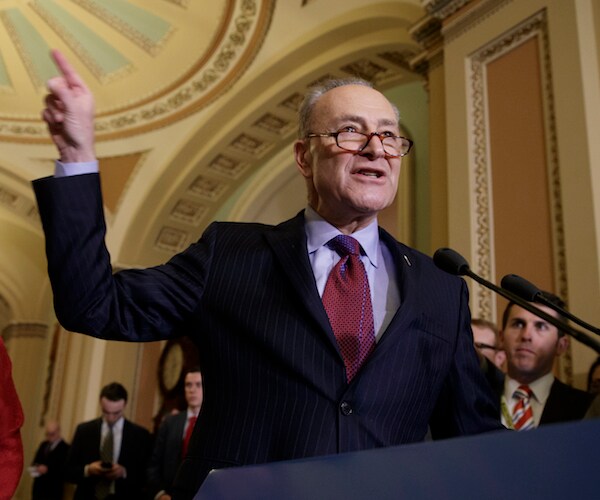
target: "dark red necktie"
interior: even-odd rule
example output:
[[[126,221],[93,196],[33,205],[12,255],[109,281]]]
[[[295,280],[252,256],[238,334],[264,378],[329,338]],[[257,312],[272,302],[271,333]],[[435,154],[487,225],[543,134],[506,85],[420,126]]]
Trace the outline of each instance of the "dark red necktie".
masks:
[[[185,458],[189,444],[190,439],[194,429],[197,418],[197,416],[190,416],[188,419],[188,424],[183,441],[182,446],[182,457]]]
[[[333,268],[328,278],[323,295],[323,303],[344,360],[348,383],[352,380],[375,346],[374,324],[370,290],[365,268],[360,259],[360,246],[357,240],[347,235],[338,235],[326,244],[341,256],[340,260]]]

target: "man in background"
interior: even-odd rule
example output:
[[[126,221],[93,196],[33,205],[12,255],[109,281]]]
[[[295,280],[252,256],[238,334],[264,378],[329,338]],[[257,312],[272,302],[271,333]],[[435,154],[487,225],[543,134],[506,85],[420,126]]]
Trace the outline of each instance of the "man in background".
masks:
[[[554,377],[553,370],[555,359],[565,353],[569,344],[569,339],[565,333],[541,318],[511,302],[507,306],[503,315],[500,337],[507,355],[507,372],[501,397],[502,422],[505,426],[518,430],[525,430],[551,423],[582,419],[591,403],[593,396],[585,392],[568,386]],[[534,304],[544,312],[566,323],[566,319],[549,307],[538,304]],[[542,292],[546,298],[559,307],[564,308],[565,304],[560,298],[548,292]]]
[[[494,323],[482,318],[472,318],[471,323],[475,347],[480,354],[502,371],[505,371],[506,354],[500,345],[497,326]]]
[[[171,489],[179,465],[187,452],[187,447],[195,424],[202,405],[203,397],[202,377],[199,367],[195,367],[187,371],[184,380],[184,387],[187,409],[175,415],[168,416],[161,424],[157,433],[148,471],[148,479],[150,498],[157,500],[171,500]]]
[[[66,462],[69,446],[62,438],[60,424],[56,421],[50,420],[45,427],[45,439],[38,448],[34,457],[30,470],[34,476],[32,491],[32,500],[62,500],[64,487]]]
[[[148,431],[124,418],[124,412],[128,397],[126,389],[119,383],[113,382],[102,388],[100,396],[101,417],[77,426],[67,461],[67,480],[77,484],[74,498],[83,500],[96,499],[133,499],[142,497],[147,462],[151,449],[151,437]]]

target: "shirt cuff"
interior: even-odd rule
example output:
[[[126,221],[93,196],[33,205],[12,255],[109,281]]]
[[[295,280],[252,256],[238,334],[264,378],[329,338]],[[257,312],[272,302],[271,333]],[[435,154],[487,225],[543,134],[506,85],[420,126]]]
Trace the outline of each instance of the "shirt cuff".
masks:
[[[97,173],[99,172],[98,161],[81,162],[73,163],[64,163],[56,159],[55,164],[55,170],[54,177],[65,177],[84,174]]]

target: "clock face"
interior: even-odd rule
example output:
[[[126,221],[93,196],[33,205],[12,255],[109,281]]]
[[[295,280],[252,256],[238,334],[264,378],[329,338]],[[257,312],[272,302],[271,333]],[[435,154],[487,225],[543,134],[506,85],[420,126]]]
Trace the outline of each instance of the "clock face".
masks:
[[[165,355],[161,373],[162,383],[166,391],[170,391],[176,387],[183,369],[184,359],[184,355],[182,347],[179,343],[174,343],[164,348],[168,350]]]

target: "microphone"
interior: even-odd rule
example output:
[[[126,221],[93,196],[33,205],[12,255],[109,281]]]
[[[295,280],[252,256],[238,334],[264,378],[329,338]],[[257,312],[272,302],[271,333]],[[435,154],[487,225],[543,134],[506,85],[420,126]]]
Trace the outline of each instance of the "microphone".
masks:
[[[544,296],[541,290],[535,285],[524,278],[514,274],[510,274],[503,277],[501,281],[501,287],[509,291],[530,302],[537,302],[550,308],[588,330],[600,336],[600,329],[589,324],[574,315],[568,311],[555,304]]]
[[[438,268],[450,274],[458,276],[467,276],[484,286],[551,324],[560,330],[572,336],[577,340],[591,348],[600,354],[600,343],[587,335],[535,306],[529,301],[524,299],[508,290],[501,288],[486,280],[472,271],[466,259],[457,252],[449,248],[440,248],[435,252],[433,257],[434,263]]]

